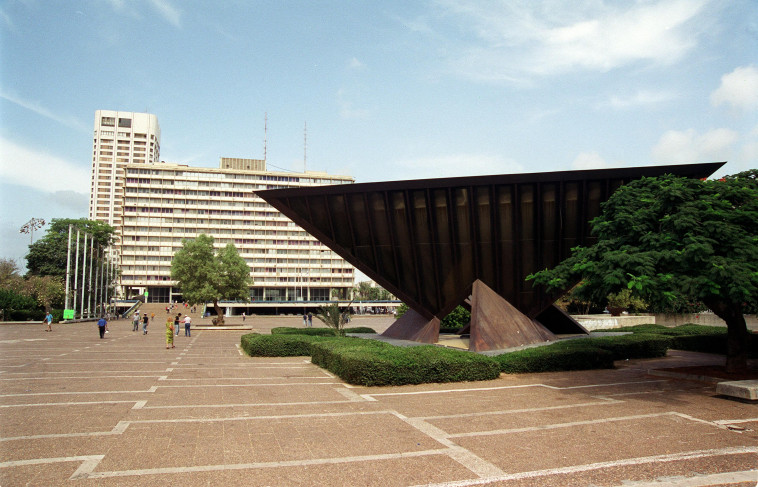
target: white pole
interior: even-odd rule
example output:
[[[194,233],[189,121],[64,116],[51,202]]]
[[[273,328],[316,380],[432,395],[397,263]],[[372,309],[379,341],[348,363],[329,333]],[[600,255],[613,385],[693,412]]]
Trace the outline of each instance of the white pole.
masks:
[[[86,260],[87,250],[87,239],[88,235],[85,231],[84,236],[84,241],[82,259],[82,279],[81,294],[80,315],[81,319],[84,319],[84,315],[85,297],[84,299],[86,284],[86,268],[87,264]]]
[[[79,254],[80,232],[77,227],[76,247],[75,258],[74,286],[73,293],[73,301],[72,308],[74,311],[74,318],[76,318],[77,295],[78,287],[78,280],[79,258]]]
[[[72,229],[73,225],[70,224],[68,230],[67,262],[66,271],[65,299],[64,312],[69,309],[70,299],[70,288],[71,254],[71,249]]]
[[[87,292],[88,300],[88,312],[87,314],[88,318],[92,318],[92,302],[93,292],[92,279],[94,263],[93,261],[94,251],[94,237],[90,235],[90,264],[88,286],[88,294]]]

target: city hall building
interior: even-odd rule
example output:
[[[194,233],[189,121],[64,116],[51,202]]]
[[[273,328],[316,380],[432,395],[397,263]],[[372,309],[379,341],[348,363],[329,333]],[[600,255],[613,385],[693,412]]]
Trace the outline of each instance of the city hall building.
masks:
[[[111,224],[115,228],[116,240],[114,251],[120,270],[120,290],[123,298],[147,294],[149,302],[181,301],[181,291],[170,276],[172,258],[184,239],[193,239],[203,233],[213,237],[217,249],[232,243],[249,266],[253,284],[250,290],[250,305],[260,312],[288,306],[295,307],[306,302],[328,301],[334,296],[347,297],[354,285],[354,267],[256,195],[259,190],[354,183],[354,178],[310,171],[302,173],[267,170],[265,160],[222,157],[218,168],[203,168],[156,161],[160,140],[160,132],[155,115],[96,111],[90,218]],[[134,144],[143,140],[154,145]]]

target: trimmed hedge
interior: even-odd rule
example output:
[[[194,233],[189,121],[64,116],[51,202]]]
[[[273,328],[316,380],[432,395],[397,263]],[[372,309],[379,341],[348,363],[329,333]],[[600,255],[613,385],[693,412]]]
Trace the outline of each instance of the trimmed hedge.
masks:
[[[718,326],[708,326],[692,324],[685,324],[675,327],[667,327],[660,325],[642,325],[606,330],[602,331],[614,331],[631,332],[637,335],[652,333],[670,338],[669,348],[680,350],[727,355],[727,328]],[[749,357],[758,357],[758,334],[749,333]]]
[[[505,373],[522,373],[598,369],[612,369],[614,358],[611,352],[585,342],[590,339],[574,339],[563,342],[555,343],[551,345],[531,348],[499,355],[492,358],[500,364],[500,370]]]
[[[301,335],[314,336],[330,336],[328,337],[336,336],[332,328],[313,328],[278,327],[271,329],[271,335],[278,334]],[[377,334],[374,329],[367,327],[353,327],[344,329],[345,333],[372,334]]]
[[[280,357],[285,356],[310,356],[312,343],[324,340],[329,340],[330,338],[317,336],[280,334],[278,335],[263,335],[252,333],[241,336],[241,345],[247,354],[251,356]]]
[[[645,333],[608,337],[602,337],[583,339],[588,345],[597,347],[611,353],[613,360],[622,360],[644,358],[654,358],[666,356],[665,355],[672,342],[670,337]]]
[[[351,338],[312,343],[312,362],[330,371],[348,383],[367,386],[376,386],[488,380],[498,378],[500,371],[498,364],[491,357],[432,346],[397,347],[380,341]]]

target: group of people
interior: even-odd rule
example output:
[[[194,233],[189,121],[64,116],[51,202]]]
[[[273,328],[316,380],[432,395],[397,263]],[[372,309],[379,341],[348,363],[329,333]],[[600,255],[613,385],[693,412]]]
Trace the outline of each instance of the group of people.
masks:
[[[133,325],[133,332],[138,331],[140,321],[142,322],[142,326],[143,334],[146,335],[147,333],[148,324],[154,322],[155,314],[151,313],[150,317],[148,317],[147,312],[143,313],[141,317],[138,309],[134,314],[132,319]]]
[[[191,318],[189,314],[182,319],[182,313],[179,313],[173,317],[169,315],[166,321],[166,348],[175,348],[174,341],[174,333],[177,337],[179,335],[180,323],[184,321],[185,337],[191,337]]]

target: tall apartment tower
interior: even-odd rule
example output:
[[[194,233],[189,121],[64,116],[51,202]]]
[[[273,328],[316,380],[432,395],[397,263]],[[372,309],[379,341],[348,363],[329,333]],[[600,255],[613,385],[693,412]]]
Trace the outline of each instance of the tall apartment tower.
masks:
[[[96,110],[94,124],[93,151],[89,213],[89,219],[107,223],[117,229],[115,236],[117,243],[120,239],[119,230],[122,224],[123,212],[122,206],[124,194],[125,168],[126,164],[147,163],[156,163],[160,161],[160,129],[156,115],[151,114],[105,110]]]

